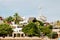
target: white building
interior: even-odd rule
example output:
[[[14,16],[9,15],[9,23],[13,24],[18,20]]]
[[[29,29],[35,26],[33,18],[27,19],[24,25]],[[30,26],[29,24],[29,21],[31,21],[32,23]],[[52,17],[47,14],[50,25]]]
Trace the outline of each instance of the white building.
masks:
[[[18,37],[25,36],[24,32],[22,32],[22,27],[21,27],[13,22],[12,21],[12,25],[11,25],[13,29],[12,37],[13,36],[14,37]]]
[[[24,18],[26,17],[21,17],[23,18],[23,21],[20,21],[19,24],[24,25],[28,24],[28,19]]]
[[[28,24],[28,20],[24,17],[21,17],[24,19],[18,23],[22,25],[15,24],[15,22],[11,22],[11,24],[10,24],[13,29],[12,37],[13,36],[14,37],[18,37],[25,36],[24,32],[22,32],[22,26]]]
[[[44,16],[42,15],[38,17],[38,21],[39,20],[45,23],[47,20],[48,19]]]

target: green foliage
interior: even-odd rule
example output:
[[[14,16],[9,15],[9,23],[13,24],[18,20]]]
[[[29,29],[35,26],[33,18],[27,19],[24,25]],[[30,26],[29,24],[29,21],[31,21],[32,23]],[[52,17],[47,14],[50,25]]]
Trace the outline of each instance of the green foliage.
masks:
[[[12,22],[12,21],[15,19],[11,16],[8,17],[3,20],[3,22],[8,24]]]
[[[13,17],[9,16],[6,20],[9,22],[10,22],[14,20]]]
[[[52,31],[52,26],[51,25],[45,26],[43,25],[45,24],[40,21],[37,21],[35,22],[30,23],[24,27],[22,31],[26,34],[31,35],[39,36],[45,34],[44,35],[46,36],[47,35],[51,33]],[[43,33],[43,34],[42,34],[42,33]]]
[[[44,23],[38,20],[36,21],[39,22],[42,27],[44,24]]]
[[[0,24],[0,35],[4,35],[11,34],[13,31],[10,25],[6,24]]]
[[[53,26],[51,25],[44,26],[44,23],[40,21],[35,18],[33,19],[35,20],[30,21],[28,25],[27,23],[27,25],[23,27],[22,31],[29,36],[40,36],[41,35],[41,31],[44,35],[48,35],[46,36],[51,37],[52,34],[54,38],[55,36],[54,37],[55,33],[54,32],[52,33],[51,34]],[[10,25],[6,24],[0,24],[0,34],[3,35],[11,34],[12,32],[12,27],[11,29]],[[19,24],[19,20],[20,21],[24,20],[17,14],[19,13],[15,13],[14,16],[14,17],[9,16],[9,17],[4,20],[5,21],[9,22],[13,21],[17,24]],[[60,24],[58,20],[57,23],[58,26]]]
[[[50,30],[49,27],[40,26],[40,31],[44,33],[44,35],[46,35],[50,33],[51,32],[52,32],[51,28]]]
[[[17,14],[19,13],[15,13],[14,16],[14,20],[16,24],[19,24],[19,21],[24,20]]]
[[[39,34],[38,30],[39,31],[37,27],[34,23],[29,23],[29,24],[25,26],[22,30],[23,32],[29,36],[34,36],[35,34],[35,36],[39,35],[38,32]]]
[[[48,29],[53,29],[53,26],[51,25],[47,26],[50,28]]]
[[[48,37],[53,39],[58,37],[58,36],[57,32],[52,32],[46,36],[48,36]]]
[[[51,29],[50,29],[47,27],[43,29],[43,33],[45,33],[45,35],[49,34],[51,31]]]

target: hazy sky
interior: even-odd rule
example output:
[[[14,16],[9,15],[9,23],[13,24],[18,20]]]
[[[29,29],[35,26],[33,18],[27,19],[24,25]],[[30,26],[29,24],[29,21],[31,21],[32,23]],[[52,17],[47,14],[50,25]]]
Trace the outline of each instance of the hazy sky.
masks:
[[[19,12],[19,15],[27,17],[27,18],[31,16],[38,17],[39,15],[43,15],[46,16],[48,21],[51,21],[60,20],[60,0],[0,0],[0,16],[6,17],[12,15],[17,12],[18,14]]]

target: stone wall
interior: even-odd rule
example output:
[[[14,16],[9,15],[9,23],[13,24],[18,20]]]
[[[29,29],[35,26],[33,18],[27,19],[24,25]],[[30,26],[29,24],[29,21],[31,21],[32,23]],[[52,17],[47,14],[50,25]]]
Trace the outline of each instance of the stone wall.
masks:
[[[39,38],[30,38],[32,37],[28,38],[29,37],[25,38],[26,37],[17,38],[19,37],[15,38],[10,38],[6,37],[8,38],[0,38],[0,40],[42,40]]]

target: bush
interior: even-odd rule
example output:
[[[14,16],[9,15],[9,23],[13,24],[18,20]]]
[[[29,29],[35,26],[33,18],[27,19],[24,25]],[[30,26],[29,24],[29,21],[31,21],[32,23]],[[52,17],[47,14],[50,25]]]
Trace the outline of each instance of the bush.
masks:
[[[58,36],[57,32],[53,32],[47,35],[50,39],[51,38],[54,39],[58,37]]]

